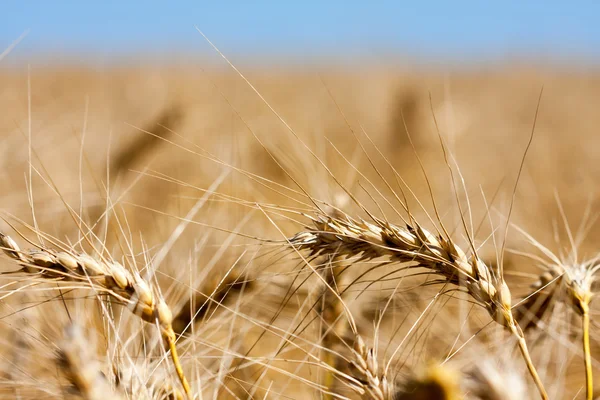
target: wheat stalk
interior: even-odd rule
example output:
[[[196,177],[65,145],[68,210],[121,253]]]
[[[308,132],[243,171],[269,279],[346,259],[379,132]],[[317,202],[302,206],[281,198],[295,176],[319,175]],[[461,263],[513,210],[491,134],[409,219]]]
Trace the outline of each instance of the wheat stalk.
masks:
[[[523,333],[512,314],[511,293],[502,276],[482,262],[474,251],[470,257],[449,239],[440,235],[436,236],[428,232],[415,222],[403,228],[373,217],[373,223],[363,220],[356,220],[345,214],[341,217],[333,217],[317,213],[316,217],[306,216],[313,221],[314,227],[298,233],[287,241],[298,250],[309,250],[312,255],[334,254],[356,257],[360,260],[368,260],[380,257],[387,257],[395,262],[412,263],[419,267],[425,268],[440,276],[448,283],[466,290],[475,301],[486,308],[492,319],[507,328],[518,339],[518,345],[530,373],[543,400],[548,398],[544,387],[532,362]]]
[[[198,289],[173,317],[173,328],[177,335],[184,335],[194,322],[203,320],[208,314],[214,304],[220,305],[225,304],[238,295],[252,289],[253,283],[248,273],[237,268],[228,271],[224,277],[213,277],[203,282],[200,289]]]
[[[22,268],[21,272],[36,275],[44,279],[63,281],[75,281],[81,283],[84,288],[90,288],[109,295],[147,322],[152,323],[158,322],[161,329],[161,333],[167,345],[174,366],[179,379],[187,396],[191,398],[191,388],[184,374],[176,347],[176,336],[172,327],[172,312],[161,296],[153,290],[152,285],[141,277],[138,272],[133,274],[117,261],[98,260],[88,254],[54,250],[42,247],[31,250],[21,250],[18,245],[10,236],[0,233],[0,247],[4,253],[16,261]]]

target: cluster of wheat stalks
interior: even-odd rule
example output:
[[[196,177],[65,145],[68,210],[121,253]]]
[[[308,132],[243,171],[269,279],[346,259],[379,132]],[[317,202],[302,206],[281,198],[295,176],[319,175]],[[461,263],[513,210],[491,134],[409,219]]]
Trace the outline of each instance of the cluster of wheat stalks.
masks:
[[[142,238],[142,250],[135,250],[131,236],[125,235],[127,220],[117,222],[118,246],[110,246],[95,224],[88,225],[67,205],[67,214],[76,220],[78,239],[63,241],[40,230],[35,222],[11,233],[0,231],[0,247],[4,256],[0,297],[4,311],[3,377],[0,392],[4,397],[27,398],[38,397],[100,399],[298,398],[399,400],[555,398],[564,392],[550,381],[565,376],[562,358],[546,354],[534,357],[535,347],[552,345],[552,340],[582,356],[586,399],[594,398],[594,363],[590,335],[592,302],[600,260],[557,256],[522,230],[522,235],[547,258],[529,255],[542,272],[530,282],[529,292],[517,299],[506,280],[502,254],[496,267],[478,255],[480,245],[463,220],[466,245],[458,246],[459,234],[450,234],[437,212],[430,229],[411,212],[406,201],[394,196],[405,212],[403,223],[393,222],[366,207],[351,194],[347,195],[362,211],[362,217],[314,198],[288,173],[300,190],[288,188],[238,168],[202,151],[197,154],[246,177],[256,186],[273,190],[302,205],[294,208],[241,199],[209,188],[204,195],[214,195],[217,203],[234,204],[264,215],[280,236],[260,238],[234,230],[222,246],[229,251],[236,235],[248,240],[233,261],[221,262],[219,251],[209,262],[196,260],[197,239],[187,253],[176,253],[171,247],[191,222],[222,231],[228,230],[195,219],[197,207],[192,208],[159,251],[146,247]],[[581,318],[581,347],[572,350],[571,334],[561,336],[554,328],[547,311],[562,303]],[[186,185],[179,180],[156,173],[155,177]],[[343,187],[323,162],[318,160],[339,186]],[[567,327],[579,335],[579,326],[569,323]],[[169,255],[169,269],[160,268]],[[117,206],[111,204],[100,219]],[[550,364],[559,372],[552,376]],[[294,231],[284,224],[292,221]]]
[[[95,352],[88,348],[75,321],[69,322],[57,346],[56,363],[68,383],[69,393],[89,399],[103,398],[108,392],[115,398],[197,398],[206,392],[208,384],[215,395],[240,397],[225,381],[241,379],[255,389],[246,389],[247,396],[256,394],[286,396],[285,392],[271,392],[255,374],[237,379],[234,374],[250,366],[260,366],[263,370],[297,380],[325,398],[348,398],[353,394],[373,399],[457,398],[462,395],[477,398],[510,398],[512,391],[523,390],[521,386],[506,387],[493,363],[456,375],[446,366],[428,367],[427,372],[403,371],[406,378],[399,380],[390,367],[401,345],[393,352],[382,356],[377,337],[369,347],[363,338],[347,296],[360,281],[360,277],[378,267],[368,267],[351,282],[348,272],[372,260],[379,260],[391,270],[390,274],[403,276],[425,274],[429,284],[436,283],[444,288],[434,296],[431,304],[447,289],[462,291],[472,303],[486,310],[489,320],[504,328],[515,338],[532,381],[543,399],[549,398],[529,350],[526,337],[517,320],[512,295],[500,268],[489,267],[478,257],[474,243],[469,255],[456,245],[443,226],[437,234],[430,233],[413,219],[403,227],[371,215],[371,221],[354,218],[336,209],[327,214],[317,210],[306,216],[313,223],[277,245],[282,249],[287,248],[304,267],[284,279],[264,277],[263,285],[287,287],[287,293],[278,295],[284,298],[304,285],[289,283],[299,280],[315,283],[317,298],[311,308],[316,314],[314,320],[321,326],[315,342],[309,342],[299,331],[309,326],[299,323],[293,328],[280,328],[272,321],[259,321],[250,313],[232,306],[228,297],[235,296],[243,282],[258,282],[261,274],[252,271],[252,277],[231,271],[222,279],[199,292],[201,297],[180,307],[176,316],[178,329],[174,330],[174,315],[157,283],[150,263],[139,271],[133,262],[127,267],[112,258],[89,237],[84,238],[89,244],[87,253],[34,230],[43,243],[28,242],[32,248],[23,250],[11,236],[0,232],[0,248],[19,269],[10,272],[9,277],[22,277],[5,285],[6,297],[43,287],[64,297],[66,291],[88,291],[102,307],[101,311],[113,330],[120,318],[114,313],[113,306],[120,303],[141,320],[155,327],[165,345],[147,358],[156,359],[167,377],[162,381],[145,376],[136,384],[123,384],[122,371],[127,363],[120,358],[112,360],[110,369],[100,363]],[[227,309],[234,317],[247,320],[261,331],[282,340],[282,345],[267,357],[221,347],[220,371],[207,376],[191,350],[205,343],[201,340],[191,347],[186,341],[193,342],[199,338],[189,334],[190,326],[204,318],[210,305]],[[534,302],[546,287],[557,284],[567,293],[566,300],[582,318],[587,399],[593,396],[593,378],[589,338],[590,320],[589,305],[593,296],[592,285],[599,266],[596,260],[570,265],[558,259],[544,248],[544,252],[552,258],[541,281],[519,305],[532,308],[518,311],[539,314]],[[315,376],[293,371],[295,363],[283,356],[290,347],[305,354],[303,363],[320,371]],[[148,340],[141,331],[120,341]],[[216,324],[206,327],[228,331],[231,327]],[[223,366],[227,355],[237,361]],[[278,312],[289,303],[281,300]],[[118,341],[115,345],[124,351],[125,345]],[[184,358],[180,356],[181,348],[185,348]],[[164,361],[171,359],[170,368]]]
[[[104,241],[78,217],[79,241],[66,243],[20,221],[38,240],[32,240],[15,228],[20,240],[0,231],[0,248],[14,268],[4,271],[3,302],[13,297],[42,310],[46,303],[62,307],[66,321],[48,321],[47,326],[22,327],[11,321],[9,331],[32,339],[8,340],[16,355],[38,345],[52,348],[48,363],[55,366],[52,383],[40,383],[49,371],[8,374],[4,393],[28,397],[40,395],[81,397],[86,399],[117,398],[299,398],[310,396],[328,399],[362,398],[371,399],[514,399],[532,396],[529,388],[536,387],[540,399],[550,398],[537,364],[531,354],[531,341],[526,333],[545,321],[549,303],[563,302],[581,317],[586,399],[593,399],[593,367],[590,339],[590,305],[600,264],[597,259],[584,260],[559,258],[522,230],[521,234],[550,260],[536,259],[544,270],[526,295],[515,302],[500,262],[495,268],[482,260],[473,236],[467,232],[467,251],[459,246],[441,222],[431,232],[423,227],[402,201],[408,216],[401,226],[364,209],[367,218],[353,217],[336,206],[313,200],[310,211],[245,201],[212,190],[206,192],[224,200],[262,211],[286,239],[254,239],[248,250],[262,243],[268,250],[256,252],[243,268],[247,250],[216,278],[203,277],[190,282],[165,272],[173,281],[167,286],[157,266],[162,257],[144,249],[142,261],[132,249],[119,259],[112,256]],[[462,344],[431,327],[436,319],[447,318],[450,325],[468,326],[470,315],[442,312],[442,298],[452,298],[485,311],[483,327]],[[419,358],[417,348],[432,343],[423,338],[430,334],[447,340],[446,357]],[[304,228],[286,236],[273,219],[288,214],[305,219]],[[384,295],[377,307],[359,302],[363,293]],[[514,338],[528,374],[522,373],[512,353],[514,346],[506,337]],[[488,326],[498,326],[495,339],[478,335]],[[410,307],[405,312],[394,310],[397,300]],[[267,268],[258,268],[254,261],[267,258]],[[402,286],[404,281],[418,282],[408,288]],[[179,226],[173,233],[179,236],[185,227]],[[175,265],[187,263],[175,256]],[[99,315],[90,323],[90,311]],[[417,303],[429,299],[424,309]],[[401,300],[412,294],[417,300]],[[475,346],[481,353],[468,353]],[[266,183],[248,173],[257,183]],[[129,310],[122,314],[117,304]],[[188,214],[181,224],[191,222]],[[79,312],[72,315],[74,303]],[[26,249],[17,242],[29,243]]]
[[[466,246],[459,246],[439,217],[429,231],[411,212],[407,203],[394,196],[406,213],[402,224],[374,215],[349,192],[340,198],[353,200],[362,210],[365,217],[353,216],[338,207],[234,167],[208,155],[212,160],[244,175],[258,185],[302,196],[310,201],[299,208],[257,203],[217,192],[215,183],[181,221],[161,250],[134,251],[132,240],[119,225],[121,257],[109,250],[105,238],[68,207],[77,224],[79,240],[65,242],[17,219],[30,235],[13,228],[18,236],[0,232],[0,246],[9,267],[3,273],[2,300],[10,306],[7,322],[7,358],[17,369],[5,371],[3,394],[26,397],[45,395],[54,397],[179,399],[190,398],[360,398],[380,400],[403,399],[516,399],[532,396],[534,387],[542,400],[552,398],[547,389],[548,360],[539,368],[539,357],[531,357],[537,340],[527,333],[546,329],[552,335],[546,310],[562,302],[580,316],[586,399],[593,399],[594,366],[590,338],[590,304],[593,298],[600,260],[558,257],[524,231],[515,228],[549,260],[531,256],[543,270],[523,297],[515,298],[506,280],[501,258],[496,267],[486,263],[478,253],[479,246],[463,219]],[[259,239],[233,230],[223,246],[226,250],[237,235],[251,240],[234,262],[220,267],[216,277],[203,275],[203,268],[175,252],[171,258],[171,270],[164,272],[159,265],[210,194],[216,201],[260,211],[284,238]],[[20,354],[29,352],[33,358],[46,354],[45,367],[23,372]],[[485,312],[443,312],[444,305],[449,301]],[[38,308],[42,316],[51,305],[50,320],[19,317]],[[303,228],[288,232],[276,219],[302,223]],[[466,341],[463,335],[472,323],[481,325]],[[179,273],[193,263],[189,280]],[[521,357],[512,357],[515,341]],[[460,327],[460,332],[444,331],[445,327]],[[498,328],[491,334],[484,333],[487,327]],[[421,355],[430,350],[430,358]]]

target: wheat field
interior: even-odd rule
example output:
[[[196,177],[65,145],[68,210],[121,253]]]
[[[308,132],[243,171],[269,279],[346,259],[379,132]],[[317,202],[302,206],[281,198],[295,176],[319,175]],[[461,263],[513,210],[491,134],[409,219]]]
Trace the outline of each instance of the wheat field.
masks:
[[[598,349],[595,295],[600,231],[596,222],[600,115],[594,102],[600,94],[600,73],[582,68],[513,64],[447,69],[410,66],[374,66],[287,68],[216,65],[205,68],[198,64],[91,67],[69,65],[4,68],[0,73],[0,164],[1,203],[0,244],[2,334],[0,391],[3,398],[166,399],[594,399]]]

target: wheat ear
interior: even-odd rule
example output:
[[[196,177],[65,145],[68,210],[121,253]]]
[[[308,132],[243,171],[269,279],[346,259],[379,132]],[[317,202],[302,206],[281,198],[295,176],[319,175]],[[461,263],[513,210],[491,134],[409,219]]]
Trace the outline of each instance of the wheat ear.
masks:
[[[540,280],[533,285],[538,291],[549,283],[556,281],[563,289],[566,293],[569,304],[582,319],[582,347],[584,355],[584,363],[586,382],[586,400],[592,400],[594,396],[593,391],[593,375],[591,359],[590,336],[590,320],[589,307],[594,295],[592,288],[597,278],[596,275],[600,268],[598,257],[582,263],[572,263],[562,262],[556,257],[553,264],[546,265],[547,271],[540,275]],[[538,247],[542,246],[536,243]]]
[[[63,339],[59,345],[58,358],[58,362],[65,375],[74,388],[81,397],[87,400],[99,400],[104,399],[108,396],[117,400],[122,398],[109,384],[106,378],[101,372],[99,367],[80,328],[76,325],[69,325],[65,330]]]
[[[586,377],[586,396],[587,400],[593,400],[593,378],[591,358],[590,339],[589,335],[590,323],[589,310],[589,306],[586,304],[583,309],[582,317],[583,337],[582,342],[584,353],[584,361]]]
[[[582,319],[582,328],[583,332],[582,339],[582,346],[584,354],[584,362],[586,381],[586,400],[592,400],[594,396],[593,391],[593,376],[591,359],[590,338],[589,334],[590,326],[589,306],[593,296],[592,289],[593,275],[596,268],[585,270],[582,279],[575,278],[569,273],[565,274],[563,278],[571,302],[575,309],[580,315]]]
[[[568,259],[554,254],[547,248],[522,229],[516,226],[519,232],[524,235],[528,241],[548,258],[550,262],[543,262],[541,266],[547,270],[540,275],[540,279],[533,286],[537,290],[532,296],[536,295],[550,283],[556,282],[566,295],[567,302],[582,319],[582,345],[584,356],[584,362],[586,382],[586,400],[594,399],[593,388],[593,378],[590,343],[590,321],[589,306],[594,297],[594,285],[598,280],[598,273],[600,269],[600,255],[582,262],[577,261],[576,243],[569,233],[573,252]],[[561,207],[561,214],[565,217]]]
[[[133,274],[116,261],[110,261],[98,260],[87,254],[53,250],[41,247],[37,249],[21,251],[17,243],[10,237],[0,232],[0,248],[10,257],[22,266],[22,273],[35,274],[42,278],[63,281],[75,281],[80,283],[86,288],[90,288],[109,295],[120,303],[125,305],[135,314],[141,317],[144,321],[152,323],[158,322],[163,338],[166,342],[174,366],[179,379],[187,396],[191,398],[191,389],[183,371],[176,347],[176,337],[172,325],[172,312],[162,298],[153,290],[151,285],[137,273]]]
[[[364,397],[374,400],[392,400],[392,386],[388,381],[384,370],[380,375],[377,360],[377,355],[375,349],[367,347],[361,336],[356,334],[352,353],[353,357],[350,363],[351,368],[354,379],[350,385],[352,389]]]
[[[298,233],[287,241],[298,250],[309,250],[312,255],[336,254],[351,257],[357,256],[359,260],[368,260],[380,257],[387,257],[396,262],[417,264],[414,266],[425,268],[442,277],[447,282],[467,291],[476,302],[485,307],[493,320],[507,328],[518,339],[518,345],[532,377],[543,400],[548,399],[546,391],[532,362],[523,333],[512,315],[511,293],[503,278],[479,259],[475,252],[470,257],[449,239],[431,234],[414,222],[412,226],[408,225],[404,228],[373,217],[373,223],[354,219],[347,215],[340,217],[333,217],[317,213],[316,217],[306,216],[312,220],[314,227]]]

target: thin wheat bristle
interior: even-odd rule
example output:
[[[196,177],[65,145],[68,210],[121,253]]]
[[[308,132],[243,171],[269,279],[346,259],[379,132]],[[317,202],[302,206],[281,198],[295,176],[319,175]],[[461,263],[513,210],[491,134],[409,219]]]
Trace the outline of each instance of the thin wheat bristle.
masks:
[[[193,322],[203,320],[211,310],[216,309],[215,304],[220,305],[229,302],[242,292],[247,292],[252,289],[253,283],[248,273],[237,269],[233,269],[227,273],[225,277],[218,279],[207,279],[194,294],[189,301],[187,301],[181,309],[173,318],[173,329],[177,335],[182,335],[187,331]]]
[[[543,273],[545,274],[540,275],[540,279],[532,284],[530,288],[534,290],[533,294],[528,294],[518,305],[513,308],[513,313],[523,331],[527,331],[537,326],[539,321],[543,320],[545,315],[554,305],[556,293],[561,281],[560,277],[555,276],[548,272]]]

